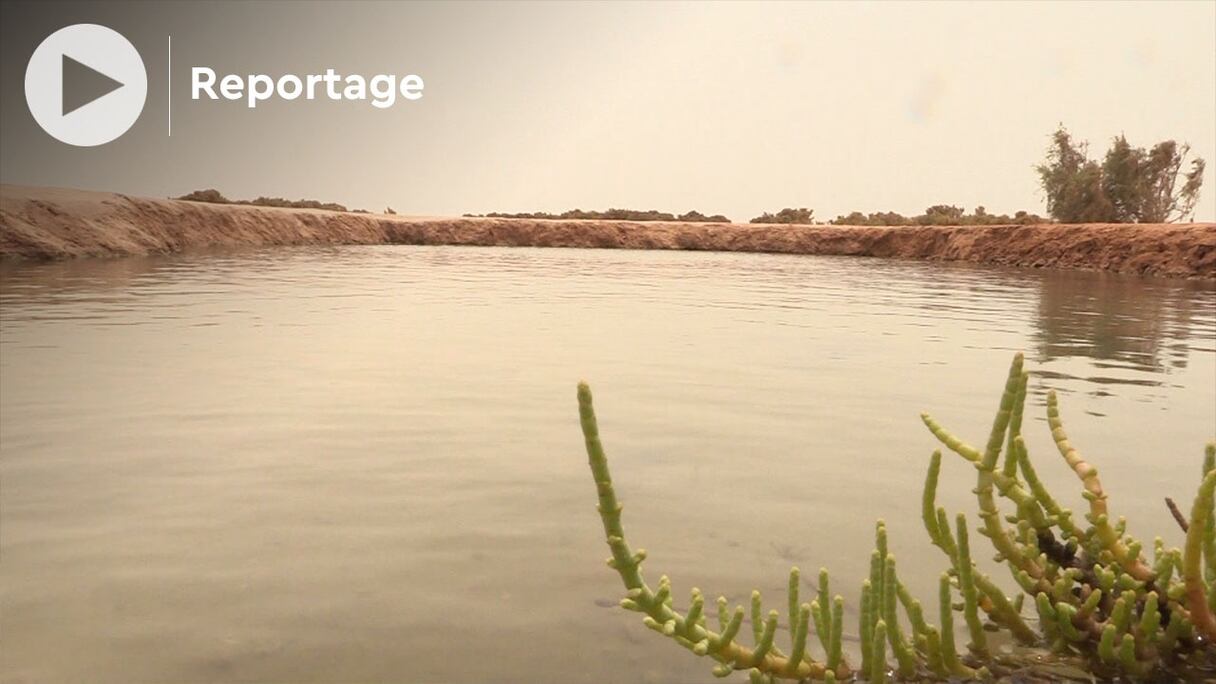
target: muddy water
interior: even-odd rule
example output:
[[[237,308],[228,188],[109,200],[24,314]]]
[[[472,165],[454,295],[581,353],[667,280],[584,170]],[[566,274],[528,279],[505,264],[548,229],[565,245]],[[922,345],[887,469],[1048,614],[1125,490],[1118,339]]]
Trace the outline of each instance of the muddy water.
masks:
[[[635,616],[612,608],[621,590],[608,568],[576,419],[573,385],[582,377],[593,384],[631,541],[650,550],[650,579],[667,572],[681,597],[692,586],[740,600],[757,585],[780,607],[788,566],[831,568],[852,612],[868,558],[874,517],[886,518],[904,575],[915,591],[928,598],[944,560],[927,545],[917,516],[924,465],[935,444],[916,417],[924,409],[975,443],[984,439],[1008,359],[1023,349],[1033,372],[1027,434],[1041,474],[1078,508],[1077,489],[1050,446],[1042,415],[1045,389],[1058,389],[1075,444],[1100,465],[1114,510],[1133,519],[1132,532],[1182,542],[1160,498],[1190,498],[1205,440],[1216,434],[1216,285],[1081,273],[1024,271],[862,259],[695,253],[363,246],[4,267],[0,274],[0,675],[2,681],[179,682],[210,681],[620,682],[711,681],[707,665],[645,630]],[[972,469],[956,459],[945,462],[941,499],[952,509],[973,511]]]

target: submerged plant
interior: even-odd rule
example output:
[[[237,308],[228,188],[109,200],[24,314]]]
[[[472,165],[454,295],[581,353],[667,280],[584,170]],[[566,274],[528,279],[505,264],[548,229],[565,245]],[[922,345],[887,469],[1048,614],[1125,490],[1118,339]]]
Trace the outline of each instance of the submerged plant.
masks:
[[[819,570],[817,595],[801,601],[799,568],[790,570],[785,620],[790,636],[788,643],[775,643],[781,612],[765,609],[760,591],[752,591],[749,610],[718,596],[712,620],[702,591],[693,587],[686,611],[675,608],[671,581],[664,575],[653,588],[644,580],[641,568],[646,552],[628,545],[588,386],[582,382],[578,389],[580,420],[599,501],[598,508],[611,554],[607,564],[619,574],[627,592],[620,607],[643,614],[643,624],[697,655],[713,659],[716,677],[747,670],[753,683],[779,680],[872,681],[993,677],[1016,671],[1033,659],[996,654],[989,644],[989,632],[1006,632],[1031,655],[1047,648],[1099,675],[1144,678],[1206,671],[1212,664],[1216,634],[1216,443],[1207,445],[1200,485],[1187,521],[1185,547],[1168,549],[1158,536],[1149,561],[1142,542],[1126,534],[1126,520],[1113,516],[1096,469],[1082,458],[1065,435],[1054,391],[1048,395],[1047,419],[1060,456],[1079,478],[1089,511],[1078,519],[1049,493],[1032,466],[1021,432],[1028,378],[1021,353],[1013,361],[991,432],[982,451],[962,441],[925,413],[921,419],[938,440],[977,469],[978,532],[987,538],[1021,590],[1011,597],[974,564],[967,516],[961,512],[954,517],[935,503],[942,453],[931,455],[922,500],[922,521],[931,541],[948,561],[940,577],[935,625],[899,578],[895,556],[888,552],[886,524],[878,520],[869,574],[860,588],[860,662],[850,662],[842,648],[844,597],[832,594],[827,569]],[[955,645],[955,613],[960,613],[969,639],[964,653]],[[743,644],[740,633],[746,616],[750,617],[750,644]],[[1015,513],[1003,515],[997,500],[1007,499]]]

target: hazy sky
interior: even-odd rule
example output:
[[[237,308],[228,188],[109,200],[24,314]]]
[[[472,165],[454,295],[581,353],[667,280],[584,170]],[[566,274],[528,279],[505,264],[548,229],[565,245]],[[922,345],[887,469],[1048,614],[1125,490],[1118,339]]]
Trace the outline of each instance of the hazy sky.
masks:
[[[420,214],[620,207],[722,213],[739,220],[786,206],[811,206],[822,219],[852,210],[918,213],[931,204],[985,205],[990,212],[1045,211],[1033,167],[1060,121],[1102,153],[1109,139],[1123,131],[1134,144],[1147,145],[1167,137],[1188,141],[1209,163],[1198,219],[1216,220],[1216,3],[768,4],[529,4],[251,3],[3,6],[0,87],[0,180],[6,183],[73,186],[163,197],[212,186],[233,197],[275,195],[333,200],[355,207]],[[113,143],[90,149],[68,147],[49,138],[33,122],[22,97],[25,64],[37,43],[57,27],[78,22],[103,23],[125,34],[140,49],[148,68],[149,100],[135,128]],[[367,103],[275,100],[250,111],[241,102],[190,101],[189,76],[192,65],[239,73],[416,73],[426,80],[424,99],[380,111]],[[173,34],[173,128],[168,137],[166,47]]]

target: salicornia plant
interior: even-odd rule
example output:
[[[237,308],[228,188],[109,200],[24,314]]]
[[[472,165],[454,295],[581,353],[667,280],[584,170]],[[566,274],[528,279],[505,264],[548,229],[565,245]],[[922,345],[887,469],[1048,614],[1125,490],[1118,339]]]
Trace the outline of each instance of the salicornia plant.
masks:
[[[977,532],[987,538],[1021,590],[1011,597],[974,564],[968,520],[962,512],[953,517],[935,502],[942,452],[931,455],[922,501],[922,519],[931,541],[945,556],[935,616],[928,613],[900,580],[894,555],[888,552],[886,524],[879,520],[869,574],[860,588],[860,662],[850,662],[842,648],[844,597],[831,594],[828,571],[820,569],[817,594],[801,602],[799,569],[791,569],[785,619],[790,637],[787,643],[776,643],[780,611],[765,611],[760,591],[753,591],[748,609],[718,597],[711,612],[701,591],[693,587],[687,610],[675,609],[671,581],[664,575],[653,588],[643,579],[644,549],[633,550],[626,539],[588,385],[578,385],[581,424],[599,501],[598,508],[612,556],[607,560],[626,586],[622,607],[642,614],[645,625],[699,656],[712,659],[717,677],[746,670],[754,683],[777,680],[872,681],[992,677],[1016,670],[1028,660],[996,654],[989,644],[989,632],[1006,631],[1020,645],[1077,659],[1096,675],[1141,678],[1209,673],[1216,655],[1216,516],[1213,511],[1216,488],[1216,443],[1207,445],[1200,485],[1188,519],[1179,519],[1187,533],[1184,549],[1167,548],[1158,536],[1149,561],[1143,544],[1126,533],[1126,520],[1112,516],[1098,473],[1067,440],[1054,391],[1048,395],[1048,421],[1057,450],[1080,480],[1089,511],[1077,518],[1050,494],[1032,466],[1021,432],[1028,378],[1021,353],[1013,361],[991,432],[982,450],[966,444],[925,413],[921,417],[933,436],[976,468]],[[955,613],[961,613],[968,640],[964,652],[955,643]],[[997,506],[1000,499],[1008,500],[1015,513],[1005,516]],[[750,644],[743,643],[745,615],[751,624]]]

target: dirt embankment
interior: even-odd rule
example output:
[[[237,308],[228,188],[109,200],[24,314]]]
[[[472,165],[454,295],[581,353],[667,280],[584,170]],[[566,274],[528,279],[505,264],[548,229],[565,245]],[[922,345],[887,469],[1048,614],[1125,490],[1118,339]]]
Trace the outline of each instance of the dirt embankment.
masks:
[[[894,227],[808,226],[607,221],[408,217],[210,204],[61,189],[2,186],[0,190],[0,257],[37,259],[155,254],[216,247],[345,244],[389,244],[705,250],[863,256],[970,262],[1017,266],[1085,269],[1158,276],[1216,279],[1216,224],[1126,225],[1103,224],[960,227],[936,226]]]

